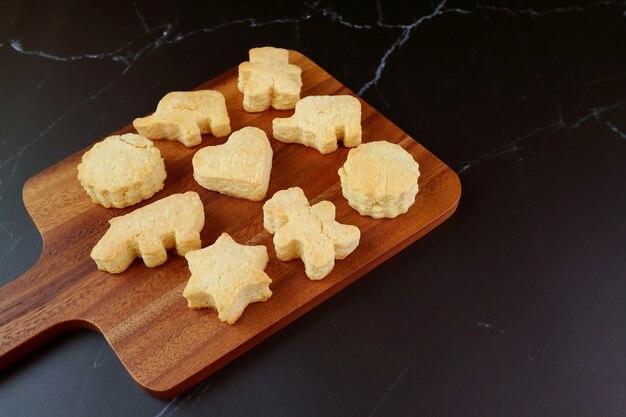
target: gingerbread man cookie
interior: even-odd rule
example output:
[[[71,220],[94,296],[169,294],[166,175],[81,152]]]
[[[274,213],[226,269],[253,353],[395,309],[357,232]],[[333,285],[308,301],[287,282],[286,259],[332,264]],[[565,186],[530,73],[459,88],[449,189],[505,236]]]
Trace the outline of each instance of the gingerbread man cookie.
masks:
[[[356,226],[341,224],[335,220],[335,207],[333,203],[328,201],[321,201],[311,207],[303,191],[298,186],[284,190],[279,191],[263,205],[264,219],[264,227],[269,233],[274,234],[274,241],[277,257],[283,261],[299,258],[303,260],[307,276],[313,280],[320,280],[330,273],[334,266],[335,259],[343,259],[355,250],[359,243],[360,237],[360,231]]]

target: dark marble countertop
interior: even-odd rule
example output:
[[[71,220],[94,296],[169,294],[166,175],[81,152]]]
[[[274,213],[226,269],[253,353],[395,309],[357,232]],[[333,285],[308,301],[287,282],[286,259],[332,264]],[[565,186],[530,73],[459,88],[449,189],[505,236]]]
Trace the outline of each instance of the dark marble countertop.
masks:
[[[299,50],[334,75],[453,168],[461,178],[464,192],[457,213],[439,228],[174,401],[157,400],[136,386],[99,333],[83,331],[62,335],[0,373],[0,414],[8,416],[71,416],[296,415],[573,416],[626,415],[626,1],[460,1],[428,2],[345,2],[231,3],[220,5],[207,2],[160,4],[137,0],[118,4],[97,2],[0,3],[0,284],[14,279],[36,262],[43,243],[22,204],[21,191],[26,179],[151,110],[164,92],[192,88],[243,61],[250,46],[273,45]]]

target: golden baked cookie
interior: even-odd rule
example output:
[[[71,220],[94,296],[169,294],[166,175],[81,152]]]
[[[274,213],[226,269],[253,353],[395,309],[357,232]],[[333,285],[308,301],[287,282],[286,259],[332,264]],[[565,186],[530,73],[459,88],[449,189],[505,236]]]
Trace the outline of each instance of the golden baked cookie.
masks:
[[[297,258],[301,258],[305,266],[306,275],[313,280],[320,280],[329,274],[334,266],[335,259],[343,259],[355,250],[359,243],[360,237],[360,231],[356,226],[341,224],[335,220],[335,205],[329,201],[321,201],[311,207],[303,191],[298,186],[284,190],[279,191],[263,205],[264,221],[264,227],[269,233],[274,234],[273,240],[278,259],[285,261]]]
[[[203,134],[212,134],[216,137],[222,137],[228,135],[231,131],[230,122],[224,97],[220,92],[212,90],[200,90],[196,91],[170,92],[161,99],[156,110],[152,115],[134,120],[133,125],[138,132],[151,140],[164,139],[180,142],[187,147],[192,147],[201,143]]]
[[[228,195],[253,201],[259,201],[265,198],[268,187],[272,163],[273,150],[264,131],[255,127],[244,127],[231,135],[225,144],[205,147],[196,152],[192,160],[194,177],[202,187]]]
[[[260,112],[266,110],[270,107],[280,110],[293,109],[299,99],[302,85],[301,76],[302,68],[289,63],[289,50],[271,47],[262,47],[249,50],[249,61],[239,64],[239,70],[238,89],[244,94],[243,103],[244,110],[251,112]]]
[[[121,208],[133,205],[152,196],[163,188],[166,175],[165,165],[159,150],[155,147],[151,141],[140,135],[129,133],[128,134],[111,136],[96,144],[82,156],[82,161],[78,166],[78,179],[85,190],[94,202],[108,208],[112,207]]]
[[[227,233],[223,233],[214,244],[205,248],[188,252],[185,256],[188,261],[191,276],[183,292],[190,308],[200,308],[211,307],[217,310],[219,319],[233,325],[241,316],[248,304],[261,301],[266,301],[272,294],[269,285],[272,281],[264,271],[268,261],[267,250],[265,246],[250,246],[238,244]]]
[[[360,145],[362,136],[361,121],[361,104],[357,98],[349,95],[338,95],[336,96],[308,96],[299,101],[296,105],[294,115],[288,118],[274,118],[273,123],[273,135],[275,139],[287,143],[299,143],[317,149],[320,153],[325,154],[333,152],[338,148],[337,141],[342,140],[345,147],[354,147]]]
[[[376,218],[393,218],[408,211],[409,207],[413,205],[418,191],[419,165],[408,152],[399,145],[385,141],[376,141],[363,144],[349,151],[346,162],[338,171],[341,183],[343,196],[348,200],[349,205],[358,211],[361,215]]]
[[[175,248],[178,255],[183,256],[191,250],[199,249],[201,245],[200,232],[204,224],[204,210],[202,202],[198,194],[194,192],[187,192],[183,194],[174,194],[135,210],[125,215],[109,219],[110,227],[92,250],[91,255],[100,270],[112,273],[120,273],[127,269],[135,258],[142,258],[147,267],[156,267],[166,262],[168,249]]]

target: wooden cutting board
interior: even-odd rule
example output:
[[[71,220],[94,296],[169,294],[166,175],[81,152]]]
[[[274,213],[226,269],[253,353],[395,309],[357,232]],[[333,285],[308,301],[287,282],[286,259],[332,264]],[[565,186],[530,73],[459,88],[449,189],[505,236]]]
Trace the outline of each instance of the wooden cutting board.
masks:
[[[237,69],[233,68],[197,88],[218,90],[225,95],[233,132],[245,126],[257,126],[267,133],[274,151],[273,164],[267,199],[279,190],[294,186],[301,187],[312,204],[322,200],[330,200],[336,205],[337,221],[358,226],[362,232],[360,246],[344,260],[337,261],[333,270],[322,282],[307,279],[301,260],[282,262],[276,258],[271,235],[263,229],[262,202],[252,202],[221,195],[201,188],[193,179],[191,161],[193,154],[203,146],[221,144],[227,141],[207,135],[199,147],[189,149],[176,142],[155,141],[166,163],[167,175],[164,189],[148,200],[127,209],[107,209],[92,203],[76,178],[78,164],[85,148],[27,181],[23,191],[25,205],[41,234],[44,242],[42,256],[34,267],[0,289],[0,367],[4,367],[56,335],[77,328],[90,328],[102,333],[135,381],[156,397],[171,398],[192,386],[351,283],[437,226],[455,212],[461,193],[460,181],[453,171],[413,139],[362,100],[363,141],[384,140],[400,143],[420,164],[419,192],[415,203],[407,213],[394,219],[377,220],[359,215],[342,196],[337,170],[344,163],[349,149],[342,147],[330,155],[322,155],[313,149],[294,144],[284,144],[271,138],[272,118],[289,116],[294,112],[270,110],[260,113],[246,113],[242,107],[242,95],[237,88]],[[108,228],[108,220],[172,194],[190,190],[198,192],[205,206],[205,225],[201,235],[203,247],[212,244],[222,232],[228,232],[238,243],[267,246],[270,259],[266,272],[272,279],[273,296],[266,302],[250,305],[234,326],[219,322],[214,309],[192,310],[187,307],[182,291],[190,275],[185,258],[170,254],[167,264],[150,270],[138,259],[122,274],[112,275],[99,271],[89,255],[92,248]],[[355,94],[299,52],[290,51],[290,60],[303,69],[303,96],[317,95]],[[114,133],[134,132],[131,125]]]

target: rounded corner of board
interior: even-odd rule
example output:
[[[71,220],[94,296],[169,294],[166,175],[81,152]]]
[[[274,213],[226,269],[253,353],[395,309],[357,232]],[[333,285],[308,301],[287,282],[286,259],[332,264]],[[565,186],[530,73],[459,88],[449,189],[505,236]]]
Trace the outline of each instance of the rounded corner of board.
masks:
[[[288,49],[290,55],[294,58],[304,58],[309,59],[303,53],[297,50],[293,49]]]
[[[22,198],[25,205],[27,209],[30,201],[30,194],[35,186],[35,182],[37,181],[38,174],[27,179],[22,188]]]
[[[450,170],[453,176],[454,186],[454,191],[456,198],[454,208],[456,211],[456,206],[458,206],[462,193],[462,185],[460,179],[458,175],[455,171],[448,167]]]
[[[154,397],[165,400],[172,400],[193,387],[201,381],[191,382],[188,380],[176,383],[174,385],[166,386],[161,386],[153,381],[147,382],[142,382],[131,372],[129,372],[134,382],[142,389]]]
[[[154,397],[164,400],[171,400],[175,398],[185,390],[179,390],[175,388],[163,390],[153,389],[140,383],[135,381],[142,389]]]

